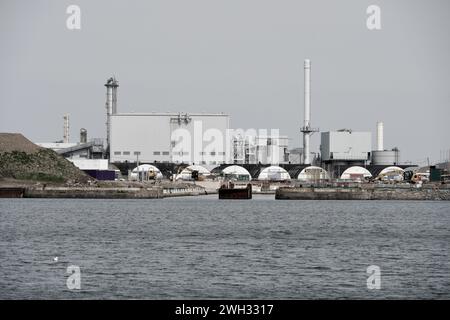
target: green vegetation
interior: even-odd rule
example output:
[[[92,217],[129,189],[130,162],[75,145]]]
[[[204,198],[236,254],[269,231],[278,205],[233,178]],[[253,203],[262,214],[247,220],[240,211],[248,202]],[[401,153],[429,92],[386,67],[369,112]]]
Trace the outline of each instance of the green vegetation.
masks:
[[[59,183],[66,182],[70,180],[76,182],[86,182],[89,178],[69,161],[60,156],[52,150],[48,149],[39,149],[38,151],[29,153],[21,151],[0,152],[0,177],[14,178],[16,179]]]

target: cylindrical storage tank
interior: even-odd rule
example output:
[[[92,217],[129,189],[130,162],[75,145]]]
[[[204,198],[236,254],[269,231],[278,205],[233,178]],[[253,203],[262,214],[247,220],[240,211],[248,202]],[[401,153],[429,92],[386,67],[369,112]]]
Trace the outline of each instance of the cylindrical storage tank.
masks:
[[[372,151],[372,165],[395,165],[399,164],[400,153],[399,150],[386,150],[384,151]]]
[[[81,128],[80,131],[80,143],[87,143],[87,130],[83,128]]]

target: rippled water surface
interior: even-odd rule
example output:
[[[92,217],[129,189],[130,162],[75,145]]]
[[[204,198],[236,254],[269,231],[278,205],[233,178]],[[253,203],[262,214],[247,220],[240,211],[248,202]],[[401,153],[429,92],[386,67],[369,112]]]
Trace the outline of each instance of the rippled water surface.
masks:
[[[176,298],[348,298],[450,298],[450,202],[356,201],[275,201],[272,196],[258,196],[254,200],[220,201],[214,196],[179,198],[158,200],[0,199],[0,298],[48,299],[133,298],[169,299]],[[381,268],[381,290],[368,290],[366,268],[375,264]],[[68,265],[80,266],[81,273],[81,290],[69,290],[66,285]]]

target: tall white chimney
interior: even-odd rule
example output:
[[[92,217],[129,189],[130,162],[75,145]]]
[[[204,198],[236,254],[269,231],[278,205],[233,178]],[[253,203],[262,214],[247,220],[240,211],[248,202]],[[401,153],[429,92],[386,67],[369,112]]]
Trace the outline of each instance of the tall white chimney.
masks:
[[[309,59],[304,60],[304,127],[310,127],[310,76],[311,64]]]
[[[319,130],[313,129],[311,127],[310,118],[311,114],[310,107],[310,89],[311,81],[310,79],[311,63],[309,59],[305,59],[304,62],[304,119],[303,126],[300,131],[303,132],[303,154],[304,164],[311,164],[310,153],[310,135],[314,132]]]
[[[384,140],[383,133],[383,122],[377,122],[377,151],[383,151],[384,149],[384,143],[383,138]]]

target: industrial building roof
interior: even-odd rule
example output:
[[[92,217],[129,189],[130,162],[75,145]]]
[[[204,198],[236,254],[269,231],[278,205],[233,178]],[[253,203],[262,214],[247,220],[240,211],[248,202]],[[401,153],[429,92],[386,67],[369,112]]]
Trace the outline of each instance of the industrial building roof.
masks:
[[[111,115],[114,116],[175,116],[188,114],[186,115],[191,116],[224,116],[228,117],[229,115],[228,114],[220,113],[193,113],[165,112],[151,112],[145,113],[139,112],[133,113],[135,112],[131,112],[127,113],[116,113]]]

